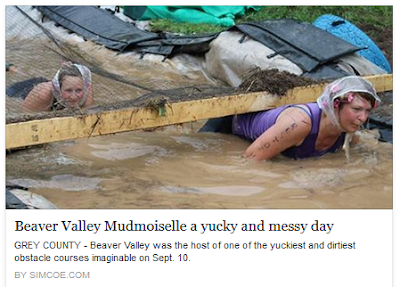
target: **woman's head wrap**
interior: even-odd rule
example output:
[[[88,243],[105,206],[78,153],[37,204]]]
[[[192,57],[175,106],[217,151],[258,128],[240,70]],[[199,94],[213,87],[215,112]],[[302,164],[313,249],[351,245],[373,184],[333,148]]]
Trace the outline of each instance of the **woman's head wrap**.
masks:
[[[370,95],[374,98],[376,103],[381,101],[376,92],[371,82],[361,77],[357,76],[350,76],[341,78],[333,82],[326,86],[324,91],[321,96],[317,99],[317,103],[322,110],[328,117],[333,124],[339,128],[342,129],[335,115],[334,110],[334,101],[339,98],[351,92],[356,93],[365,93]]]
[[[66,103],[63,100],[61,96],[61,83],[59,82],[59,78],[60,72],[68,66],[74,66],[79,70],[84,86],[84,95],[80,101],[78,106],[83,106],[85,103],[88,97],[91,80],[91,71],[85,66],[77,64],[72,64],[68,63],[68,64],[63,65],[57,72],[52,81],[53,88],[53,95],[59,104],[60,104],[65,107],[67,107]]]

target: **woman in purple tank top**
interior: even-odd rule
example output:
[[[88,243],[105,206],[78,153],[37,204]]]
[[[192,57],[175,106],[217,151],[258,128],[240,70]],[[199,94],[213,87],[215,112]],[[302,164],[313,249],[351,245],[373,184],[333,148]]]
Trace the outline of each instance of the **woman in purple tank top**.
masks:
[[[344,144],[345,133],[354,134],[367,119],[371,111],[380,101],[373,86],[369,81],[357,76],[349,76],[335,81],[328,85],[316,103],[309,103],[298,105],[288,105],[266,111],[234,116],[232,120],[232,133],[253,142],[245,151],[244,156],[256,160],[268,160],[281,153],[286,156],[293,158],[304,158],[323,155],[327,153],[336,151]]]

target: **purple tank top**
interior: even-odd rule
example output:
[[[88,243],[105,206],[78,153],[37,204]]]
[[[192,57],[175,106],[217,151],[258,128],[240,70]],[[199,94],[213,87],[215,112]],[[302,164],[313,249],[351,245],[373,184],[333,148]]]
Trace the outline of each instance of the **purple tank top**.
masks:
[[[232,133],[253,142],[257,138],[273,125],[275,124],[276,120],[283,110],[294,105],[287,105],[266,111],[233,116],[232,127]],[[316,150],[315,146],[318,135],[319,128],[322,110],[319,108],[317,103],[310,103],[305,104],[309,109],[311,113],[311,117],[312,127],[310,132],[300,146],[293,146],[283,151],[282,154],[288,157],[298,159],[298,158],[317,157],[331,152],[335,152],[344,144],[345,133],[342,133],[334,144],[328,149],[321,151]]]

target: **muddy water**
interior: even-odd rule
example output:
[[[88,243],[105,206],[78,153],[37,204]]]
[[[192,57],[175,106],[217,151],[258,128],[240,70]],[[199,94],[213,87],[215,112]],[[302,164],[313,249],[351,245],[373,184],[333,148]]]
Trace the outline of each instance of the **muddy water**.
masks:
[[[392,166],[392,145],[378,142],[366,135],[364,142],[351,151],[352,159],[348,163],[343,152],[328,155],[319,159],[293,160],[282,157],[266,162],[251,162],[240,157],[248,143],[234,136],[208,133],[200,134],[196,133],[198,123],[184,126],[167,128],[162,131],[150,132],[133,132],[47,145],[9,154],[6,160],[6,172],[7,182],[29,187],[32,192],[42,195],[60,208],[119,208],[123,209],[138,208],[337,208],[392,208]]]

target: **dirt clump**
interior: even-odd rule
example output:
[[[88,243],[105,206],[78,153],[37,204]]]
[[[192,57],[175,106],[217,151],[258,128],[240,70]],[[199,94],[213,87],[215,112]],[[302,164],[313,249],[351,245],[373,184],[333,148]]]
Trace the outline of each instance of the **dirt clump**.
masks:
[[[260,70],[258,67],[257,69],[250,71],[245,77],[238,89],[244,92],[253,92],[266,91],[272,94],[281,96],[286,94],[287,90],[302,86],[307,86],[315,84],[322,83],[322,81],[317,81],[303,76],[299,76],[285,71],[280,71],[276,69],[266,70]]]

